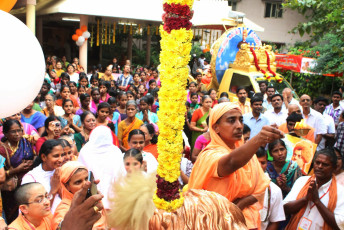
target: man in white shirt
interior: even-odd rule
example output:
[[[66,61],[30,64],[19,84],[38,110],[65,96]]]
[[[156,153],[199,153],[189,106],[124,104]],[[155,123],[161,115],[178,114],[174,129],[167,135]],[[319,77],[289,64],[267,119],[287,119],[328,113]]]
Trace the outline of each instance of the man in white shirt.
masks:
[[[326,133],[322,135],[322,139],[319,144],[317,148],[317,150],[319,150],[323,149],[327,146],[333,146],[335,141],[335,134],[336,132],[334,120],[333,121],[332,117],[325,113],[324,112],[325,109],[328,104],[328,100],[326,98],[322,97],[319,97],[314,100],[314,109],[318,112],[323,116],[326,127],[327,132]]]
[[[327,229],[344,229],[344,187],[337,183],[336,184],[334,173],[337,166],[337,157],[333,149],[325,149],[317,152],[314,158],[314,175],[301,177],[293,185],[292,189],[284,200],[284,210],[287,215],[293,215],[286,229],[287,230],[294,230],[299,229],[316,230],[325,229],[325,224]]]
[[[275,94],[275,90],[274,86],[271,85],[267,87],[266,93],[267,97],[265,99],[264,97],[263,104],[264,110],[266,111],[273,108],[271,102],[271,97]]]
[[[198,60],[199,63],[202,70],[206,69],[205,68],[204,61],[205,59],[205,55],[203,54],[201,54]]]
[[[332,93],[332,104],[328,105],[325,110],[325,113],[332,117],[334,121],[336,126],[339,124],[339,119],[340,115],[344,110],[344,106],[340,103],[342,99],[342,93],[338,92],[340,91],[336,91]]]
[[[293,92],[290,88],[286,88],[282,91],[283,101],[284,102],[282,108],[283,109],[288,109],[289,104],[295,104],[300,105],[298,101],[297,100],[293,98]]]
[[[322,135],[327,133],[325,122],[323,117],[320,113],[316,111],[311,108],[312,101],[310,97],[311,96],[305,94],[300,97],[300,104],[302,107],[303,117],[305,120],[306,124],[307,124],[315,129],[314,136],[316,145],[317,144],[319,144],[322,139]]]
[[[277,126],[279,126],[285,122],[288,115],[287,112],[287,110],[282,110],[283,99],[282,95],[278,94],[274,94],[271,98],[271,102],[273,109],[271,109],[265,112],[264,114],[268,119],[270,122],[270,124],[277,124]]]
[[[283,199],[281,189],[277,185],[270,181],[270,185],[266,189],[265,193],[263,209],[260,210],[261,224],[261,229],[264,230],[268,229],[270,230],[274,229],[278,229],[280,222],[285,220],[285,216],[283,206]],[[260,163],[263,170],[265,173],[267,166],[267,154],[264,148],[260,147],[256,153],[257,158]],[[264,175],[269,175],[267,173]]]

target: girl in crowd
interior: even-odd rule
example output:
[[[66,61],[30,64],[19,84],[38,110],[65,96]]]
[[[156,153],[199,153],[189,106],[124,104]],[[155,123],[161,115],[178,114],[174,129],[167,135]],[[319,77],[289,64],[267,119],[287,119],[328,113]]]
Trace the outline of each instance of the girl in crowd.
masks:
[[[220,94],[220,98],[224,97],[229,98],[229,96],[227,92],[223,92]]]
[[[66,139],[62,138],[58,139],[61,141],[61,146],[62,144],[63,150],[65,155],[63,163],[64,165],[67,162],[76,160],[77,158],[77,156],[74,156],[74,154],[72,146]]]
[[[82,73],[79,74],[79,77],[78,82],[79,86],[81,86],[85,87],[86,91],[88,88],[88,84],[89,84],[87,75],[86,74],[82,72]]]
[[[118,135],[118,125],[121,121],[121,118],[119,112],[116,111],[117,103],[117,102],[115,97],[111,97],[108,99],[108,103],[111,105],[109,117],[114,125],[115,130],[115,134]]]
[[[70,89],[71,96],[72,96],[76,99],[79,97],[78,92],[77,86],[76,82],[72,81],[70,81],[68,85]]]
[[[143,84],[141,84],[138,88],[138,98],[141,98],[146,95],[147,92],[146,91],[145,85]]]
[[[67,73],[70,77],[70,80],[76,82],[77,82],[79,78],[79,74],[77,73],[76,72],[75,67],[71,64],[70,63],[67,67]]]
[[[193,103],[191,99],[192,95],[196,94],[197,96],[197,103],[201,102],[200,101],[200,99],[197,93],[197,84],[196,82],[192,82],[190,83],[189,84],[187,97],[187,101],[191,104]]]
[[[92,88],[91,95],[92,99],[91,104],[91,108],[96,111],[97,111],[97,108],[99,104],[100,102],[101,104],[100,100],[101,96],[100,98],[101,93],[100,95],[100,90],[98,88],[94,88],[93,90]]]
[[[90,79],[91,85],[90,89],[97,88],[98,88],[99,82],[99,78],[98,73],[96,73],[92,75]]]
[[[46,107],[40,112],[43,113],[46,117],[53,116],[62,116],[64,113],[64,109],[63,111],[62,107],[55,105],[56,98],[55,97],[53,94],[47,94],[45,97],[45,105]]]
[[[33,104],[35,103],[31,102],[22,112],[21,117],[21,121],[27,123],[28,123],[35,127],[34,128],[38,131],[39,135],[42,135],[44,131],[44,122],[46,118],[43,114],[37,111],[33,110]]]
[[[142,166],[143,166],[143,157],[140,151],[136,149],[129,149],[129,150],[125,152],[123,159],[124,159],[124,165],[125,169],[127,172],[129,174],[134,171],[139,171],[144,170]]]
[[[132,100],[136,101],[135,96],[135,94],[131,91],[129,90],[125,93],[127,93],[128,102],[130,100]]]
[[[118,136],[120,149],[124,152],[128,150],[129,146],[128,141],[129,134],[132,130],[140,128],[140,126],[144,123],[139,119],[135,117],[135,116],[137,112],[137,106],[135,101],[132,100],[127,102],[126,106],[126,110],[127,118],[121,121],[118,126]]]
[[[151,153],[156,159],[158,159],[158,155],[157,144],[158,138],[155,132],[154,126],[151,124],[143,124],[140,128],[140,130],[144,133],[145,137],[145,145],[143,149],[143,151]]]
[[[7,120],[3,125],[3,130],[5,137],[1,139],[0,146],[0,155],[6,159],[5,164],[5,171],[6,179],[9,180],[10,178],[17,179],[17,182],[19,185],[22,178],[25,173],[32,169],[33,161],[35,153],[33,149],[33,137],[23,137],[23,128],[21,124],[18,120]],[[17,217],[18,213],[18,206],[13,202],[14,198],[14,189],[16,188],[15,183],[10,186],[2,187],[1,189],[1,193],[3,205],[3,209],[8,223],[12,222]]]
[[[60,185],[62,193],[62,199],[61,203],[57,207],[53,217],[52,224],[52,229],[57,229],[61,221],[63,221],[64,217],[69,210],[75,193],[81,189],[88,179],[88,172],[87,168],[80,163],[81,162],[68,162],[61,167]],[[100,219],[94,224],[92,229],[106,229],[106,219],[105,215],[106,215],[104,208],[101,212],[102,215]]]
[[[141,80],[139,74],[140,73],[135,73],[133,77],[133,81],[134,85],[133,83],[134,87],[138,87],[140,84]]]
[[[122,121],[126,119],[127,118],[126,109],[126,105],[128,101],[128,98],[126,92],[121,91],[118,95],[119,106],[117,107],[116,112],[119,112],[121,117],[121,119]]]
[[[149,80],[148,89],[148,93],[150,93],[151,94],[153,89],[157,88],[157,84],[155,80],[154,79],[150,79],[152,80]]]
[[[80,109],[76,111],[76,115],[80,115],[85,112],[88,111],[93,112],[91,113],[96,114],[96,110],[91,107],[90,108],[90,104],[91,98],[89,94],[85,93],[86,94],[81,94],[80,97],[80,101],[81,105]]]
[[[146,84],[146,74],[143,70],[140,74],[141,83]]]
[[[108,192],[111,186],[115,179],[121,175],[125,174],[122,155],[120,149],[113,144],[114,140],[111,130],[105,126],[97,126],[91,133],[88,141],[81,150],[78,159],[79,162],[86,166],[89,170],[93,172],[95,179],[100,179],[98,186],[97,184],[98,189],[104,196],[103,201],[105,209],[109,209],[110,205],[108,199]]]
[[[84,86],[80,85],[79,85],[77,90],[78,94],[78,98],[77,99],[80,107],[81,107],[81,103],[80,98],[81,95],[86,93],[86,88]]]
[[[205,94],[202,98],[202,105],[199,109],[195,110],[192,116],[191,122],[190,124],[190,128],[192,131],[192,135],[191,146],[193,150],[193,148],[196,140],[200,135],[208,130],[208,126],[206,124],[206,120],[209,115],[210,109],[211,111],[212,100],[210,96]]]
[[[106,126],[110,122],[108,117],[110,113],[111,109],[111,108],[110,104],[106,102],[103,102],[98,105],[97,113],[97,117],[96,122],[98,127],[100,125],[104,125]]]
[[[110,83],[110,85],[111,89],[116,90],[117,90],[116,83],[116,81],[115,80],[111,80]]]
[[[109,93],[108,95],[108,90],[110,87],[107,83],[109,82],[104,81],[100,81],[99,85],[100,97],[100,103],[105,102],[110,98]]]
[[[65,112],[65,114],[64,115],[59,117],[60,119],[62,128],[64,128],[68,125],[71,128],[76,132],[80,132],[81,130],[81,123],[79,115],[74,115],[73,112],[73,105],[72,100],[68,99],[65,99],[63,102],[62,107]]]
[[[61,98],[61,99],[56,100],[56,105],[64,107],[62,106],[64,100],[68,99],[72,101],[73,110],[72,112],[74,113],[80,108],[77,99],[72,96],[70,90],[69,86],[65,85],[64,84],[61,88],[61,94],[60,92]]]
[[[145,145],[145,135],[142,131],[138,129],[134,129],[129,133],[128,142],[130,149],[136,149],[142,153],[143,159],[143,169],[148,173],[152,173],[156,172],[158,164],[157,160],[156,159],[151,153],[143,151],[143,149]]]
[[[210,89],[208,92],[208,94],[211,98],[212,99],[212,103],[211,108],[213,108],[217,103],[218,105],[218,102],[216,98],[216,90],[214,89]]]
[[[276,183],[281,189],[284,198],[288,194],[296,180],[301,176],[302,176],[302,172],[300,168],[296,162],[291,161],[286,161],[287,149],[284,140],[278,139],[268,145],[269,154],[273,157],[273,161],[267,163],[267,171],[272,182]]]
[[[57,116],[49,116],[45,121],[44,125],[45,129],[45,131],[42,136],[42,137],[39,138],[36,143],[36,151],[39,152],[43,143],[48,140],[54,139],[58,139],[61,135],[61,123]]]
[[[82,124],[82,129],[80,133],[78,133],[74,134],[74,138],[78,153],[79,151],[80,153],[81,148],[88,142],[91,131],[96,127],[96,120],[95,116],[92,112],[88,111],[85,112],[80,115],[81,120]]]
[[[149,95],[142,97],[140,100],[140,112],[136,114],[136,117],[141,120],[145,123],[152,123],[157,124],[158,120],[157,114],[150,111],[150,105],[151,107],[155,99],[151,96],[147,96]]]
[[[54,93],[51,91],[50,92],[51,87],[49,83],[45,82],[44,82],[41,88],[40,93],[39,106],[43,109],[45,106],[45,96],[50,93]]]
[[[195,144],[192,152],[192,156],[191,158],[192,162],[195,162],[200,152],[209,144],[211,140],[210,133],[211,132],[207,131],[199,136],[198,137],[195,142]],[[209,125],[209,116],[206,120],[206,123],[208,127]]]
[[[48,195],[52,196],[51,203],[51,209],[53,213],[59,203],[60,203],[61,199],[58,194],[60,188],[59,181],[60,173],[60,169],[65,159],[65,154],[60,140],[51,139],[44,142],[39,153],[39,155],[35,160],[34,164],[35,168],[25,174],[22,180],[22,184],[26,184],[32,182],[38,182],[42,184],[48,193]]]
[[[66,73],[62,73],[60,77],[60,80],[61,86],[64,85],[68,85],[68,84],[70,81],[70,76]]]
[[[199,108],[199,97],[197,93],[191,93],[190,96],[191,103],[190,104],[190,109],[189,111],[192,117],[192,113],[193,114],[195,110]]]

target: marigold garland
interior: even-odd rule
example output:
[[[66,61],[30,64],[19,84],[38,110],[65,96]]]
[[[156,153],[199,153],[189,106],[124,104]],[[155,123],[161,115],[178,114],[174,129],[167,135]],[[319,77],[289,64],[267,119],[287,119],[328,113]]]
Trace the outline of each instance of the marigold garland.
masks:
[[[159,131],[158,150],[159,154],[158,161],[159,163],[157,171],[157,191],[153,198],[157,208],[171,212],[182,206],[184,199],[179,188],[178,178],[180,175],[180,163],[182,155],[183,147],[182,129],[185,121],[184,118],[186,110],[185,105],[187,95],[185,90],[189,71],[187,65],[190,59],[191,43],[193,36],[190,20],[193,14],[191,8],[193,4],[193,0],[163,0],[164,4],[163,25],[160,26],[161,41],[160,66],[160,78],[162,86],[159,92],[160,107],[158,112],[159,122]]]

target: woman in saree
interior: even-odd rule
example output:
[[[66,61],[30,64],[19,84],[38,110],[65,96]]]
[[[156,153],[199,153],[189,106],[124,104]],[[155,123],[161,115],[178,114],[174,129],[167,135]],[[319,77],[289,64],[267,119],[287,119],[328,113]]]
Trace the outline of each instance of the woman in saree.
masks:
[[[82,129],[80,133],[78,133],[74,134],[74,138],[78,153],[79,151],[80,153],[81,148],[88,142],[91,131],[96,127],[96,120],[95,116],[92,112],[88,111],[86,111],[80,115],[80,117],[82,124]]]
[[[192,137],[191,144],[192,150],[196,141],[196,140],[200,135],[208,130],[208,126],[206,124],[206,120],[209,115],[209,111],[211,110],[212,100],[210,96],[206,95],[202,97],[202,106],[198,109],[195,110],[192,116],[190,127],[192,131]]]
[[[255,154],[259,147],[265,145],[270,142],[283,137],[283,133],[272,126],[264,126],[258,134],[244,144],[242,139],[243,127],[243,119],[241,111],[238,105],[229,102],[225,102],[215,106],[210,113],[209,126],[211,141],[204,150],[200,153],[194,166],[189,181],[189,189],[202,189],[216,192],[226,197],[229,201],[234,203],[242,210],[246,220],[246,223],[249,229],[258,229],[260,225],[260,220],[259,211],[262,207],[265,190],[270,183],[269,179],[265,175]]]
[[[64,217],[69,210],[75,193],[81,189],[88,179],[88,171],[86,167],[79,162],[75,161],[71,161],[64,164],[61,168],[60,183],[62,194],[62,200],[56,209],[53,217],[52,224],[53,229],[57,229],[57,228],[61,221],[63,221]],[[101,214],[102,214],[101,218],[94,224],[92,229],[99,230],[106,230],[106,225],[105,210],[103,209]]]
[[[126,107],[126,113],[127,117],[126,119],[121,121],[118,126],[118,137],[120,149],[124,152],[128,150],[129,149],[128,140],[129,134],[132,130],[137,129],[141,128],[140,127],[143,123],[144,122],[137,118],[135,116],[137,112],[137,105],[135,101],[131,100],[127,102]]]
[[[45,105],[46,107],[40,112],[43,113],[46,117],[53,116],[61,116],[65,113],[61,106],[59,106],[55,105],[56,98],[55,97],[53,94],[47,94],[45,97]]]
[[[296,162],[290,160],[286,160],[287,153],[287,149],[284,140],[278,139],[268,145],[269,154],[273,157],[273,161],[267,163],[267,171],[272,182],[278,185],[282,189],[283,199],[289,193],[295,181],[301,176],[303,176],[302,171]]]
[[[22,178],[32,167],[35,154],[33,147],[33,140],[32,136],[23,135],[23,128],[21,124],[18,120],[7,120],[3,126],[3,131],[5,136],[0,143],[0,154],[6,159],[5,164],[5,174],[7,180],[12,177],[16,177],[18,180],[16,185],[20,185]],[[1,192],[3,208],[8,224],[15,220],[18,215],[18,206],[13,202],[14,198],[14,190],[16,187],[15,185],[14,187],[5,189],[6,188],[1,188]]]

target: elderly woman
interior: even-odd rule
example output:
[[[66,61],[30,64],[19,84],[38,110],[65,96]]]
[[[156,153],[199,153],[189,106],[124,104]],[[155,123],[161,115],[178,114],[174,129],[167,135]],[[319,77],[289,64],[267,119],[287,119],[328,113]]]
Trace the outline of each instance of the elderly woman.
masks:
[[[269,185],[269,179],[265,176],[255,155],[259,147],[265,145],[269,142],[282,137],[283,133],[277,129],[271,126],[264,126],[260,133],[244,144],[242,139],[243,127],[243,119],[240,107],[233,103],[227,102],[215,106],[210,115],[209,125],[211,141],[198,157],[191,174],[189,181],[189,188],[194,189],[202,189],[210,191],[214,191],[226,197],[230,202],[234,202],[243,212],[249,229],[254,229],[258,228],[259,220],[259,209],[255,203],[258,202],[262,204],[266,187]]]
[[[55,105],[55,103],[56,99],[54,95],[50,94],[47,94],[45,97],[45,105],[46,107],[40,112],[43,113],[46,117],[53,116],[61,116],[65,113],[61,106],[59,106]]]

